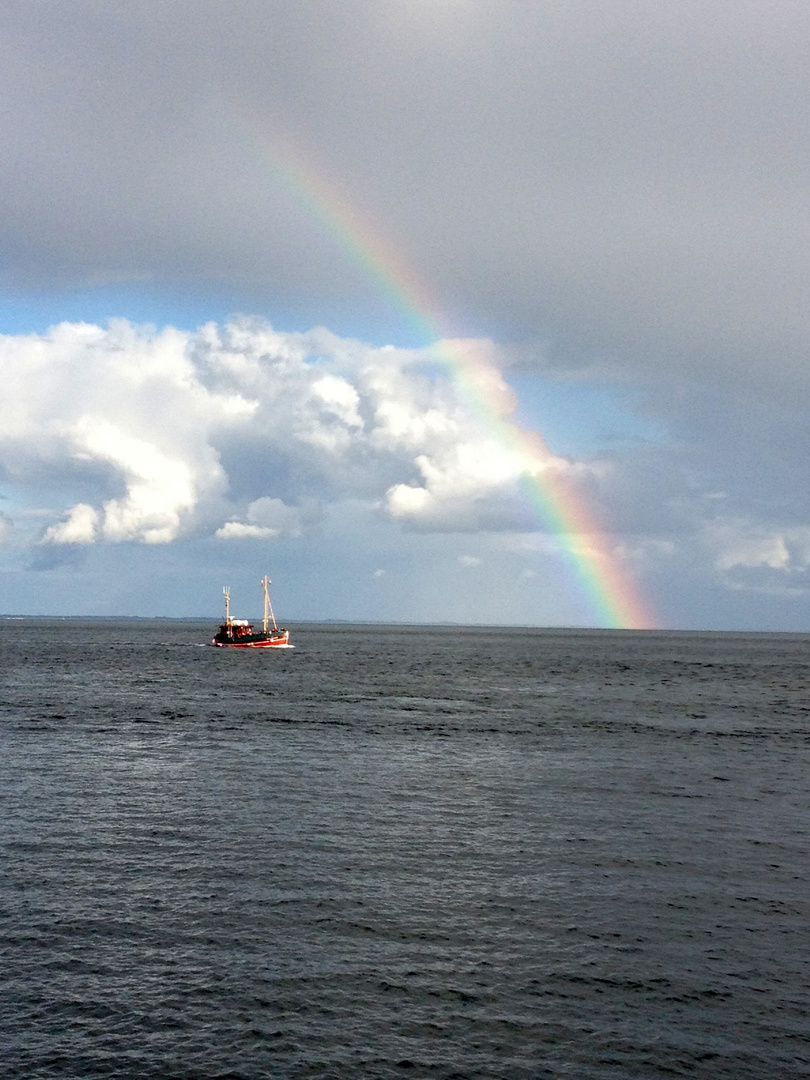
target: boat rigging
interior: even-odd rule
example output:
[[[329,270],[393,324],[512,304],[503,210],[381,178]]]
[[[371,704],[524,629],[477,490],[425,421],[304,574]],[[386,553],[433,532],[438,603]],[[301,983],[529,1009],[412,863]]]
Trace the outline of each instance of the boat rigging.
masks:
[[[230,609],[230,590],[228,586],[223,587],[225,602],[225,620],[213,638],[211,644],[219,647],[252,648],[289,647],[289,630],[278,626],[269,595],[269,585],[272,581],[266,574],[261,581],[264,597],[264,607],[262,627],[260,632],[249,621],[231,618]]]

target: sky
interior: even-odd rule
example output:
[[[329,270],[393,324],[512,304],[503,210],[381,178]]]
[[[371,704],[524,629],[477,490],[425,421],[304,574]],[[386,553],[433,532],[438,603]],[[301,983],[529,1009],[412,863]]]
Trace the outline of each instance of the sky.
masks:
[[[809,8],[798,2],[387,0],[5,0],[0,26],[0,614],[219,617],[224,583],[237,618],[261,613],[261,575],[270,574],[275,611],[286,622],[318,619],[793,632],[810,630],[810,364],[810,250]]]

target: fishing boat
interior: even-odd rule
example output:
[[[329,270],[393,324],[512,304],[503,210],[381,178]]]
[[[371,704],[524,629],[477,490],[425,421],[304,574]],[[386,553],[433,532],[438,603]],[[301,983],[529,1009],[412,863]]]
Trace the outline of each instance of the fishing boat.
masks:
[[[225,603],[225,622],[221,624],[211,643],[217,647],[249,648],[289,647],[289,631],[277,625],[269,595],[268,586],[272,581],[265,575],[261,583],[264,595],[264,612],[262,629],[258,630],[248,620],[232,619],[230,612],[230,590],[227,586],[223,588]]]

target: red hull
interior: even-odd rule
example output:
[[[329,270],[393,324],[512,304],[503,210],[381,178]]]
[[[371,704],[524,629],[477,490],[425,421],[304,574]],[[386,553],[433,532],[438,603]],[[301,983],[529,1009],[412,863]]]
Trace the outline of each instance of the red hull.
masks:
[[[218,647],[231,648],[271,648],[287,646],[289,641],[289,632],[285,630],[278,633],[274,633],[266,635],[244,635],[241,640],[238,636],[220,640],[218,635],[213,638],[211,644]]]

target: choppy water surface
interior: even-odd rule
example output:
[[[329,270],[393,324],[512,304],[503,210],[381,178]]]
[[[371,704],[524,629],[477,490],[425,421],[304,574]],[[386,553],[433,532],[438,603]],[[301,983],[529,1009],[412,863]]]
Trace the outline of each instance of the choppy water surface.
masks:
[[[94,1076],[157,1080],[286,1077],[648,1078],[680,1076],[768,1080],[810,1075],[808,967],[808,747],[810,743],[810,636],[332,627],[294,627],[295,651],[245,653],[201,647],[212,628],[186,623],[62,623],[0,621],[0,1046],[5,1080]]]

